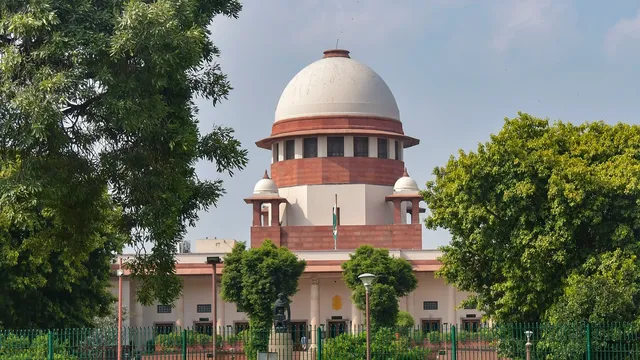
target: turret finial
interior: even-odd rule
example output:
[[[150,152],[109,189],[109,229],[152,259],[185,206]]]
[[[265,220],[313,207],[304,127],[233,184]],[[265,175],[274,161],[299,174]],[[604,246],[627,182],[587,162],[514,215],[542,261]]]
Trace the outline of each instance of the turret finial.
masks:
[[[268,173],[267,169],[266,168],[264,174],[263,179],[270,179]]]
[[[403,175],[401,176],[405,177],[409,177],[409,175],[406,166],[404,169]]]

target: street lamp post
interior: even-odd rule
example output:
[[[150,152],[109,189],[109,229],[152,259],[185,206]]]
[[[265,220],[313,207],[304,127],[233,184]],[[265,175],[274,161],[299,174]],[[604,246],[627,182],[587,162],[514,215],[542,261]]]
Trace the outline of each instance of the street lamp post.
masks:
[[[122,308],[123,286],[123,279],[122,279],[124,272],[122,268],[122,257],[120,257],[119,262],[119,268],[116,273],[118,277],[118,318],[117,341],[117,360],[121,360],[122,352]]]
[[[216,328],[217,314],[217,297],[216,274],[216,265],[223,262],[219,256],[211,256],[207,258],[207,264],[212,264],[212,316],[213,314],[212,323],[212,333],[213,343],[212,358],[216,359],[217,334]]]
[[[372,283],[376,276],[369,273],[365,273],[358,276],[358,277],[362,282],[365,287],[366,301],[365,307],[366,309],[366,359],[369,360],[371,359],[371,350],[370,329],[370,315],[369,306],[370,308],[369,301],[369,291]]]
[[[530,340],[533,333],[534,332],[527,330],[529,331],[525,331],[525,334],[527,339],[527,343],[525,344],[526,348],[526,360],[530,360],[531,358],[531,347],[532,345]]]

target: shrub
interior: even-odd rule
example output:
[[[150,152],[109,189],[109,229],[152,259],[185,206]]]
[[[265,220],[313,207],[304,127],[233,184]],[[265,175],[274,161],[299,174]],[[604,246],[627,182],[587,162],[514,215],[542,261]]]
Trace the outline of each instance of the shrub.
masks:
[[[21,336],[9,333],[10,334],[0,334],[0,358],[4,360],[21,360],[44,359],[48,359],[48,335],[44,333],[39,334],[35,337]],[[71,354],[64,348],[64,344],[58,341],[54,341],[54,360],[74,360],[78,358]]]
[[[396,338],[394,329],[388,328],[381,328],[372,334],[371,343],[371,360],[385,360],[391,358],[395,359],[412,360],[425,359],[429,353],[429,350],[421,347],[412,346],[410,339],[404,337]],[[355,335],[345,333],[331,339],[327,339],[323,347],[322,360],[332,359],[359,360],[366,356],[366,333],[362,333]]]
[[[182,345],[182,332],[173,332],[168,334],[161,334],[156,336],[154,341],[156,345],[159,345],[166,349],[180,349]],[[212,343],[212,335],[203,334],[190,330],[185,331],[186,337],[186,346],[205,346]],[[222,337],[218,334],[216,338],[218,347],[222,346]]]

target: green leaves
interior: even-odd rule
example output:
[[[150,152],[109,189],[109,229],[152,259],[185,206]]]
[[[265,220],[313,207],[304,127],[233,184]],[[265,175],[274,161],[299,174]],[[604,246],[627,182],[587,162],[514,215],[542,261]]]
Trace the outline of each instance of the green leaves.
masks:
[[[25,260],[51,271],[46,265],[58,256],[66,267],[87,266],[87,272],[100,279],[108,274],[109,264],[102,261],[85,263],[99,249],[108,249],[107,257],[121,249],[125,242],[140,254],[135,260],[127,264],[139,285],[137,299],[147,305],[155,301],[170,303],[179,295],[182,285],[175,273],[174,254],[188,227],[198,221],[198,213],[214,205],[225,192],[221,180],[201,181],[195,173],[195,163],[203,159],[215,163],[217,171],[232,174],[247,165],[247,154],[228,127],[214,127],[210,134],[200,134],[193,97],[203,97],[215,104],[228,96],[231,87],[215,60],[219,52],[210,39],[209,24],[216,15],[237,16],[242,6],[236,1],[187,0],[131,1],[48,0],[28,1],[7,0],[0,3],[0,170],[0,250],[17,270]],[[44,286],[44,276],[33,287]],[[151,254],[143,246],[150,243],[153,247]],[[70,282],[77,282],[83,275],[79,275]]]
[[[452,157],[445,167],[434,169],[435,180],[428,183],[423,195],[431,211],[425,222],[428,228],[446,228],[452,235],[452,244],[443,248],[441,276],[461,290],[477,293],[477,305],[496,321],[538,321],[562,295],[569,283],[566,279],[590,259],[599,257],[621,247],[626,257],[637,254],[640,231],[640,211],[638,207],[640,196],[640,127],[625,124],[609,125],[602,122],[588,123],[577,126],[560,122],[551,125],[546,121],[520,112],[518,118],[505,120],[504,128],[488,142],[479,145],[476,152],[460,152],[458,157]]]
[[[376,249],[366,244],[356,249],[354,254],[350,255],[350,259],[342,264],[344,281],[349,289],[353,291],[352,299],[360,310],[365,310],[365,290],[358,276],[364,273],[371,273],[377,276],[371,287],[370,294],[370,312],[374,326],[390,327],[395,326],[398,312],[398,298],[405,296],[417,287],[417,280],[410,263],[405,259],[390,257],[388,249]]]
[[[273,318],[273,305],[279,293],[284,293],[288,298],[298,292],[298,280],[306,267],[306,262],[297,258],[288,248],[278,248],[267,238],[259,248],[252,248],[247,250],[244,243],[237,243],[231,253],[227,254],[224,259],[224,268],[222,278],[222,298],[227,301],[235,303],[241,310],[247,313],[252,327],[261,328],[270,328]]]

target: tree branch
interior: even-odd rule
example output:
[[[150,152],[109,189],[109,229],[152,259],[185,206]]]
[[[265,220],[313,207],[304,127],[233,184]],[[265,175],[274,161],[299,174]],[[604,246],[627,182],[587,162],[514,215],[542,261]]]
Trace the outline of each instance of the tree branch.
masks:
[[[65,115],[69,115],[76,112],[83,112],[103,97],[107,93],[105,92],[102,93],[91,98],[80,104],[72,104],[68,102],[67,103],[69,107],[61,111]]]
[[[504,220],[496,214],[496,213],[491,210],[485,205],[483,205],[483,208],[491,215],[500,221]]]

